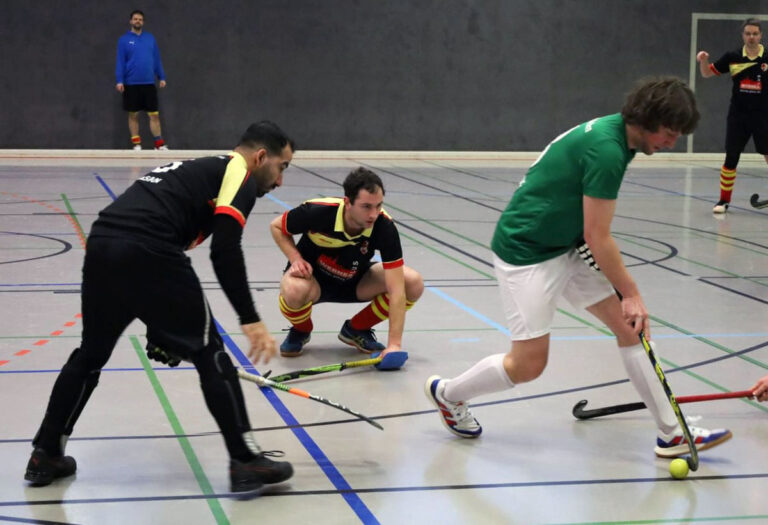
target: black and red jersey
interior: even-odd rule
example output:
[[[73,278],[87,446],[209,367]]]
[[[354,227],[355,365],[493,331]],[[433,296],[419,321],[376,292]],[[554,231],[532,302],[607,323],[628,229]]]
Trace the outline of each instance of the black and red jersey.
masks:
[[[401,245],[397,228],[391,216],[382,210],[371,228],[363,230],[359,235],[351,236],[345,232],[343,218],[345,206],[343,198],[322,198],[307,200],[299,206],[284,213],[282,219],[282,232],[287,235],[302,235],[297,245],[302,257],[313,266],[315,272],[321,272],[336,280],[344,282],[354,279],[358,274],[359,269],[367,270],[368,264],[375,251],[379,251],[385,269],[395,268],[404,265]]]
[[[731,104],[734,108],[747,110],[768,108],[768,78],[766,74],[768,70],[768,53],[765,52],[764,47],[760,44],[758,56],[751,58],[747,55],[746,45],[740,49],[727,52],[715,62],[710,64],[710,70],[717,75],[729,73],[733,82]]]
[[[156,168],[137,180],[116,200],[99,213],[99,217],[91,229],[91,234],[106,234],[117,231],[122,235],[149,241],[167,243],[183,249],[193,248],[212,233],[214,214],[226,214],[231,216],[243,227],[256,201],[259,188],[256,180],[249,175],[244,157],[234,152],[228,155],[216,156],[176,162]]]

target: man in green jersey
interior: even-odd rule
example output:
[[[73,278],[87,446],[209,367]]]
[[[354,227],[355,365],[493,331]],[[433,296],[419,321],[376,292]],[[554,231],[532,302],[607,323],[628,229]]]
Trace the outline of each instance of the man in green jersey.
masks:
[[[487,357],[454,379],[431,376],[425,384],[425,394],[438,407],[443,424],[454,434],[468,438],[478,437],[483,430],[471,413],[465,401],[480,395],[501,391],[536,378],[542,373],[548,360],[551,324],[559,297],[593,314],[614,333],[630,380],[653,415],[658,428],[656,455],[672,458],[689,452],[678,422],[637,335],[642,331],[650,338],[648,313],[638,288],[625,266],[610,230],[618,193],[627,166],[638,150],[648,155],[660,150],[672,148],[679,136],[693,132],[700,117],[693,93],[682,81],[671,76],[642,81],[628,96],[621,113],[590,120],[558,136],[546,148],[530,168],[498,222],[492,242],[495,268],[512,342],[511,351]],[[710,448],[732,437],[730,431],[690,427],[699,450]],[[580,257],[578,250],[584,238],[602,272],[593,271]]]

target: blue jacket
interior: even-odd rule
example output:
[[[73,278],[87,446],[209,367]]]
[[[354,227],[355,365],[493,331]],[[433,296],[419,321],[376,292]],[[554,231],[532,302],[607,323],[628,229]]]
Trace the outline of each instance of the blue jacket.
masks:
[[[116,70],[116,82],[127,85],[146,84],[155,84],[155,77],[165,81],[165,74],[163,69],[157,44],[151,33],[143,32],[139,35],[129,31],[118,39]]]

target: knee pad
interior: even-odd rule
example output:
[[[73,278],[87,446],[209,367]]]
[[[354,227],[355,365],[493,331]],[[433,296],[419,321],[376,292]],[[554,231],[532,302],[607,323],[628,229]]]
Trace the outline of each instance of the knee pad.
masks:
[[[212,347],[210,345],[192,356],[192,361],[199,373],[201,382],[206,383],[207,381],[216,377],[228,380],[233,379],[237,377],[237,372],[229,356],[223,348],[219,347]]]

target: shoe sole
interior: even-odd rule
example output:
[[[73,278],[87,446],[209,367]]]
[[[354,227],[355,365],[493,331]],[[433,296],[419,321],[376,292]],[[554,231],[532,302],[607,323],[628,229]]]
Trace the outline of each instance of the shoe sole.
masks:
[[[371,354],[377,352],[383,351],[386,347],[379,349],[370,350],[366,349],[358,344],[354,339],[347,337],[341,334],[338,334],[338,339],[346,344],[356,348],[361,352],[365,354]]]
[[[265,489],[265,486],[262,484],[257,487],[249,488],[245,490],[239,491],[230,491],[233,499],[242,500],[246,500],[261,496]]]
[[[435,380],[440,380],[443,378],[437,374],[429,377],[425,383],[424,392],[426,396],[437,410],[443,426],[453,434],[466,439],[474,439],[480,436],[482,432],[482,427],[477,434],[471,434],[463,433],[451,427],[442,415],[442,409],[432,393],[431,386]]]
[[[686,455],[690,452],[687,444],[681,445],[670,447],[680,451],[676,453],[668,453],[666,449],[661,449],[656,446],[655,452],[657,457],[666,458],[674,458]],[[717,446],[731,439],[733,436],[732,432],[728,431],[729,432],[717,439],[701,445],[697,445],[697,453]],[[676,447],[684,447],[684,449],[679,449]],[[660,454],[659,450],[665,451]]]
[[[25,480],[30,482],[31,486],[40,487],[49,485],[59,479],[65,478],[74,475],[74,471],[70,473],[58,475],[57,474],[34,472],[27,470],[24,477]]]

